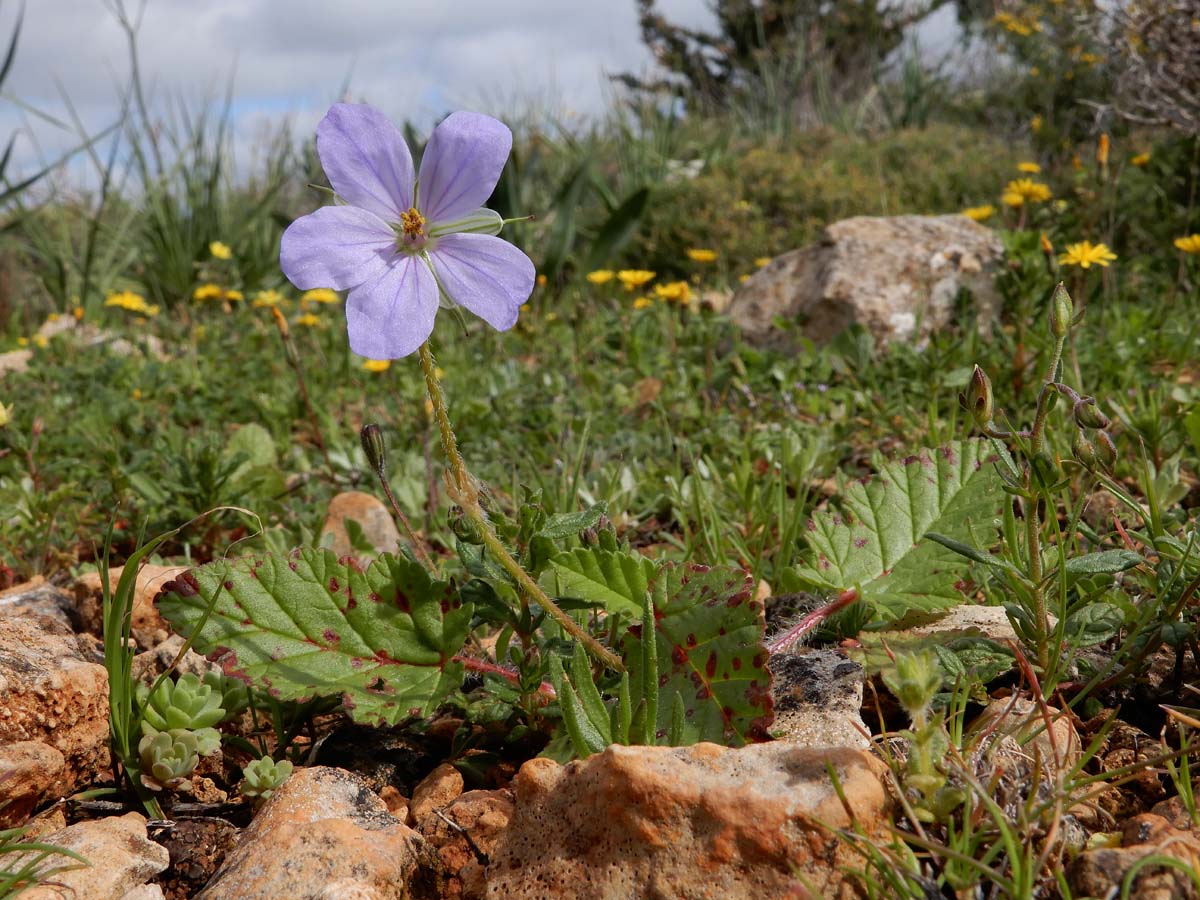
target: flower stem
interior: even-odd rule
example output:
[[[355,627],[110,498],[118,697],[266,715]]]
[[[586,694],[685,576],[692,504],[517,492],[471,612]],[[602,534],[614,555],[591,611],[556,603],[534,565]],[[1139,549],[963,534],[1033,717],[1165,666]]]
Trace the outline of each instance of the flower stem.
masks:
[[[425,341],[418,350],[420,364],[425,380],[428,394],[439,429],[444,451],[449,462],[452,498],[477,528],[484,545],[498,563],[516,582],[522,592],[539,605],[569,634],[581,643],[596,658],[612,669],[626,671],[621,660],[601,644],[555,604],[512,556],[497,534],[479,502],[479,493],[461,455],[448,414],[445,401],[429,344]]]

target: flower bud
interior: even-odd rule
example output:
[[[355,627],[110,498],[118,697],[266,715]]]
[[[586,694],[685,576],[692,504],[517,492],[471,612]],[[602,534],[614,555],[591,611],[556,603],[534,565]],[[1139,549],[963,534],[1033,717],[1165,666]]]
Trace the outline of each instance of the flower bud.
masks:
[[[1108,133],[1102,133],[1099,138],[1097,146],[1096,156],[1097,162],[1101,168],[1107,168],[1109,160],[1110,146],[1110,139]]]
[[[894,661],[894,671],[884,673],[883,677],[886,685],[911,717],[917,712],[928,709],[942,685],[942,675],[934,656],[929,650],[897,655]]]
[[[373,423],[363,426],[360,432],[360,440],[365,454],[370,465],[382,478],[386,475],[386,446],[382,431],[379,425]]]
[[[1061,281],[1056,287],[1052,295],[1051,302],[1050,331],[1052,335],[1057,338],[1064,337],[1069,331],[1074,313],[1073,302],[1063,283]]]
[[[1102,465],[1107,469],[1111,469],[1117,458],[1117,452],[1115,446],[1108,434],[1104,431],[1097,431],[1095,434],[1097,440],[1096,449]]]
[[[1088,397],[1081,399],[1074,404],[1073,414],[1076,424],[1082,428],[1103,429],[1109,427],[1110,421],[1097,407],[1094,398]]]
[[[980,366],[976,365],[974,369],[965,395],[959,395],[964,406],[971,414],[977,425],[982,428],[990,426],[993,417],[994,403],[991,382]]]
[[[1055,249],[1046,232],[1042,232],[1040,236],[1040,244],[1043,254],[1049,257],[1054,257],[1055,253]]]
[[[1088,439],[1082,431],[1077,431],[1072,447],[1072,453],[1075,459],[1083,465],[1086,469],[1091,470],[1095,468],[1099,462],[1095,446]]]

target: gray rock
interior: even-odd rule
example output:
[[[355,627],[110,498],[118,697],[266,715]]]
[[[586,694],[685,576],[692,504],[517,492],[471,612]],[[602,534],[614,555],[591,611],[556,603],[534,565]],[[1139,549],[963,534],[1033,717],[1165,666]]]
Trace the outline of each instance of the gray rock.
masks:
[[[748,342],[787,350],[794,336],[775,327],[775,318],[802,322],[799,334],[820,344],[854,324],[862,324],[882,345],[896,341],[926,342],[930,334],[952,325],[957,295],[965,289],[973,295],[981,329],[992,323],[1002,303],[992,279],[1003,258],[1003,247],[997,234],[962,215],[924,216],[911,215],[892,217],[856,217],[828,225],[820,243],[784,254],[753,275],[734,296],[729,312]]]
[[[864,675],[863,667],[836,650],[820,649],[796,654],[784,653],[773,655],[767,663],[771,672],[775,717],[770,733],[778,739],[805,748],[852,747],[865,750],[869,745],[869,732],[861,717]]]

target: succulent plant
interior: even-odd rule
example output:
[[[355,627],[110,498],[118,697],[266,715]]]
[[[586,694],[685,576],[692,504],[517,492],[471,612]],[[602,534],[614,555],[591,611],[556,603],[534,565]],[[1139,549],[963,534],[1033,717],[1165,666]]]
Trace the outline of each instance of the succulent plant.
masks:
[[[227,677],[217,670],[213,669],[207,672],[203,677],[202,681],[220,695],[221,705],[225,712],[224,719],[228,720],[238,715],[250,705],[250,691],[246,684],[234,678]]]
[[[141,781],[148,788],[155,791],[179,787],[195,769],[200,757],[198,741],[195,734],[182,728],[145,735],[141,740],[138,747],[141,766]]]
[[[188,672],[174,681],[163,679],[152,693],[147,688],[140,691],[143,717],[142,724],[143,733],[147,735],[179,729],[196,731],[214,726],[225,718],[226,712],[222,705],[222,690],[204,682],[196,675]]]
[[[265,756],[247,763],[243,770],[244,779],[240,788],[241,794],[248,799],[265,800],[286,781],[293,771],[293,764],[287,760],[276,762],[269,757]]]

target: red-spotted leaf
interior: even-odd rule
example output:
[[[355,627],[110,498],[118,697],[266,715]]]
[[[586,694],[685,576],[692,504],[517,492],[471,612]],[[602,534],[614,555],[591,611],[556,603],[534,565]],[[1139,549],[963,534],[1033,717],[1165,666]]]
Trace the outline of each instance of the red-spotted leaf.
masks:
[[[286,701],[340,695],[354,720],[369,724],[394,724],[409,717],[429,714],[462,681],[462,664],[452,660],[465,642],[472,610],[449,582],[433,580],[422,566],[407,558],[384,554],[365,570],[341,562],[328,550],[303,549],[282,557],[269,555],[232,561],[218,561],[190,570],[166,585],[157,598],[159,610],[180,634],[194,637],[194,649],[215,659],[228,674]]]
[[[653,578],[666,581],[653,586],[658,692],[655,741],[661,743],[671,733],[680,744],[708,741],[734,746],[765,739],[773,717],[767,649],[763,646],[764,616],[762,603],[753,598],[753,581],[745,572],[727,567],[681,566],[665,564]],[[624,658],[631,667],[632,696],[642,696],[642,626],[631,626],[625,639]],[[676,693],[682,698],[682,726],[672,720]]]

